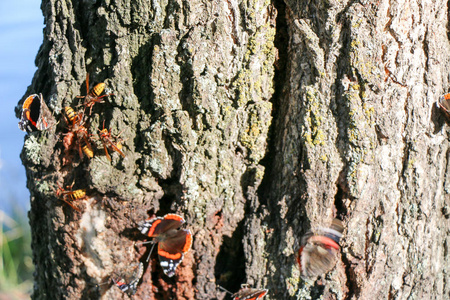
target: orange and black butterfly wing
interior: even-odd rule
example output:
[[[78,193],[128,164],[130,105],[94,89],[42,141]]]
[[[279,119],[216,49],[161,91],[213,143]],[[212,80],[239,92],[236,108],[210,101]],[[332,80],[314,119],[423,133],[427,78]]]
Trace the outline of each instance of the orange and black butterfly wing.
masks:
[[[450,119],[450,93],[442,95],[439,99],[438,106],[439,106],[446,116],[449,121]]]
[[[22,108],[22,113],[21,118],[18,124],[19,127],[22,131],[29,132],[37,131],[38,130],[36,126],[39,117],[40,109],[40,103],[38,94],[33,94],[28,97],[24,102]]]
[[[321,275],[329,271],[334,267],[338,252],[340,251],[340,247],[339,242],[342,236],[342,233],[344,229],[343,223],[338,219],[334,219],[330,227],[326,228],[319,228],[318,233],[314,234],[310,231],[302,238],[302,246],[300,249],[296,258],[300,268],[302,277],[309,278],[313,278]]]
[[[334,267],[340,247],[333,239],[323,236],[314,235],[308,239],[306,245],[302,247],[299,253],[298,261],[302,277],[307,278],[314,278],[322,275],[328,272]]]
[[[268,290],[266,289],[260,289],[244,287],[240,289],[237,293],[233,294],[232,296],[234,300],[254,300],[261,299],[266,295]]]
[[[190,249],[192,242],[192,235],[190,231],[185,229],[178,230],[186,221],[180,216],[176,214],[168,214],[163,217],[158,217],[147,220],[140,224],[138,228],[141,232],[149,237],[157,238],[158,244],[158,253],[161,265],[166,275],[170,277],[174,275],[176,268],[182,260],[185,252],[186,252]]]
[[[45,103],[43,99],[42,95],[33,94],[28,97],[23,103],[21,119],[18,124],[20,129],[27,132],[40,131],[48,129],[51,126],[55,124],[55,120],[51,112]]]
[[[143,274],[144,270],[143,264],[140,262],[138,266],[134,268],[133,272],[131,276],[127,276],[121,277],[117,279],[113,279],[113,281],[120,290],[127,293],[131,295],[135,295],[137,288],[137,286]]]
[[[180,230],[173,230],[166,233],[161,236],[159,240],[158,247],[158,254],[161,266],[164,272],[167,276],[172,277],[175,273],[176,268],[180,264],[183,259],[185,253],[190,249],[192,242],[192,236],[191,232],[187,229],[182,229]]]
[[[322,235],[331,239],[338,244],[342,235],[344,228],[342,223],[343,222],[336,218],[332,221],[331,227],[327,228],[319,228],[319,235]],[[333,247],[336,245],[332,245]]]
[[[145,220],[142,224],[140,224],[138,228],[141,233],[150,237],[157,237],[166,232],[170,230],[179,228],[185,221],[182,217],[176,214],[167,214],[163,217],[157,217]]]
[[[42,94],[40,94],[40,112],[36,125],[37,129],[41,131],[47,129],[55,124],[55,119],[53,115],[45,103],[43,99]]]

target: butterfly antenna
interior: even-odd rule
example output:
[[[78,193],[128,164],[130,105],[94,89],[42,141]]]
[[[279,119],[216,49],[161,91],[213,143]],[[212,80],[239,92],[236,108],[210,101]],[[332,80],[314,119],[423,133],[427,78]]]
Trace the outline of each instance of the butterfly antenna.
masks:
[[[107,282],[95,283],[88,282],[87,285],[92,287],[99,288],[102,286],[110,283],[109,281],[105,281]]]
[[[96,284],[92,284],[95,286],[102,286],[103,285],[110,284],[110,282],[108,281],[100,283]]]
[[[231,295],[232,295],[234,294],[223,287],[219,285],[217,285],[218,288],[223,291]]]
[[[152,252],[154,248],[156,243],[153,243],[152,247],[146,260],[147,264],[149,260]]]
[[[135,246],[139,245],[140,246],[148,244],[154,244],[154,241],[143,241],[145,242],[135,243],[134,244]]]

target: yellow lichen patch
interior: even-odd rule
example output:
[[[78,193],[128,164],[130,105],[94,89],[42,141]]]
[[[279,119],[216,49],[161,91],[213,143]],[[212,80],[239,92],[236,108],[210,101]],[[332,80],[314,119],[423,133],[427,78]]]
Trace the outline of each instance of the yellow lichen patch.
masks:
[[[237,103],[240,108],[253,99],[252,94],[253,89],[254,91],[254,82],[253,80],[251,71],[247,69],[241,71],[238,75],[237,79],[233,84],[237,91]]]
[[[309,146],[314,146],[313,142],[312,141],[311,134],[308,132],[304,132],[302,136],[303,136],[303,138],[307,144],[311,145]]]
[[[265,152],[265,147],[266,139],[269,127],[271,122],[271,118],[270,114],[272,109],[272,105],[270,102],[266,102],[260,101],[259,103],[255,104],[249,108],[249,114],[248,125],[244,131],[239,135],[239,140],[243,146],[250,150],[250,159],[256,162],[260,160],[264,156]]]
[[[357,49],[354,48],[356,48],[361,44],[359,40],[355,39],[350,43],[351,48],[353,51]]]
[[[316,145],[325,145],[325,137],[322,130],[318,129],[314,137],[313,144]]]
[[[292,276],[287,278],[286,281],[286,287],[288,292],[290,296],[294,296],[297,291],[298,287],[300,283],[300,277],[301,279],[299,272],[297,271],[298,276]],[[294,266],[291,268],[295,268]],[[295,275],[294,271],[293,269],[293,272]]]
[[[255,178],[259,180],[263,179],[265,173],[265,169],[263,168],[257,168],[256,171]]]
[[[246,51],[243,57],[243,64],[244,68],[239,73],[236,80],[231,84],[237,93],[237,97],[236,101],[239,107],[241,107],[250,102],[269,99],[273,93],[272,82],[261,82],[262,76],[258,76],[258,73],[263,74],[269,74],[274,72],[273,64],[275,60],[276,49],[274,45],[275,33],[276,33],[275,28],[271,27],[269,22],[267,22],[255,29],[255,33],[249,37]],[[248,16],[251,17],[252,13]]]
[[[368,106],[365,102],[363,105],[363,110],[368,121],[373,125],[372,116],[374,115],[375,111],[374,107],[372,106]]]
[[[362,87],[357,84],[352,84],[351,89],[344,94],[345,105],[348,107],[347,132],[347,136],[348,146],[346,151],[347,169],[347,181],[348,181],[351,194],[358,198],[359,193],[358,188],[359,172],[361,163],[369,163],[374,160],[367,155],[371,153],[376,144],[374,140],[376,136],[369,134],[372,132],[374,108],[365,103],[362,103],[362,93],[358,90]]]
[[[357,83],[352,83],[350,86],[350,90],[353,91],[351,90],[355,91],[359,91],[360,89],[360,85]]]
[[[323,117],[319,100],[320,100],[318,91],[312,87],[307,87],[305,95],[306,100],[305,103],[305,123],[302,129],[303,133],[302,135],[306,143],[310,146],[325,145],[326,136],[321,128],[324,116]]]
[[[414,168],[413,167],[416,161],[415,159],[410,159],[408,162],[408,169]]]

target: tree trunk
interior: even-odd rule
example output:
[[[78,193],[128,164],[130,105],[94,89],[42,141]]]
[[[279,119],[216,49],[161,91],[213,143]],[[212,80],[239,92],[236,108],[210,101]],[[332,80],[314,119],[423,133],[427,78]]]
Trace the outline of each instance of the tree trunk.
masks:
[[[150,248],[138,243],[146,238],[138,232],[137,225],[150,216],[176,212],[184,217],[195,241],[172,279],[164,275],[154,252],[134,295],[138,299],[223,299],[225,295],[217,284],[235,292],[242,282],[269,289],[268,299],[428,299],[449,298],[449,207],[448,126],[434,103],[448,87],[448,19],[446,2],[344,1],[223,1],[68,1],[43,0],[42,7],[45,18],[44,41],[37,58],[38,69],[28,92],[42,94],[59,123],[47,131],[27,135],[22,153],[31,193],[30,220],[36,269],[33,299],[119,299],[128,297],[110,281],[139,260],[145,262]],[[89,72],[91,82],[103,82],[114,95],[95,105],[87,126],[95,136],[103,124],[124,139],[124,159],[114,152],[110,163],[98,143],[94,158],[79,158],[78,151],[64,152],[63,139],[68,127],[62,116],[64,106],[78,107],[77,96],[86,94],[85,77]],[[295,259],[301,237],[308,229],[329,224],[334,216],[343,219],[346,229],[341,242],[342,250],[335,268],[312,285],[302,280]],[[55,197],[56,188],[74,183],[74,188],[87,189],[88,200],[76,200],[82,211],[78,212]]]

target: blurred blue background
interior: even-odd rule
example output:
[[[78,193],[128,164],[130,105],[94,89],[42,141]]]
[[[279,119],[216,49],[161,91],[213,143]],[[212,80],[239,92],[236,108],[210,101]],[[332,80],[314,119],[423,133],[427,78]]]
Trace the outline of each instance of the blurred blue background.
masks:
[[[25,133],[18,128],[18,120],[15,115],[14,109],[18,102],[24,95],[36,70],[35,58],[43,39],[43,17],[40,7],[40,1],[32,0],[19,0],[15,1],[0,1],[0,209],[9,214],[15,209],[19,208],[24,214],[29,208],[29,192],[26,187],[26,181],[25,170],[19,157],[23,144]]]

